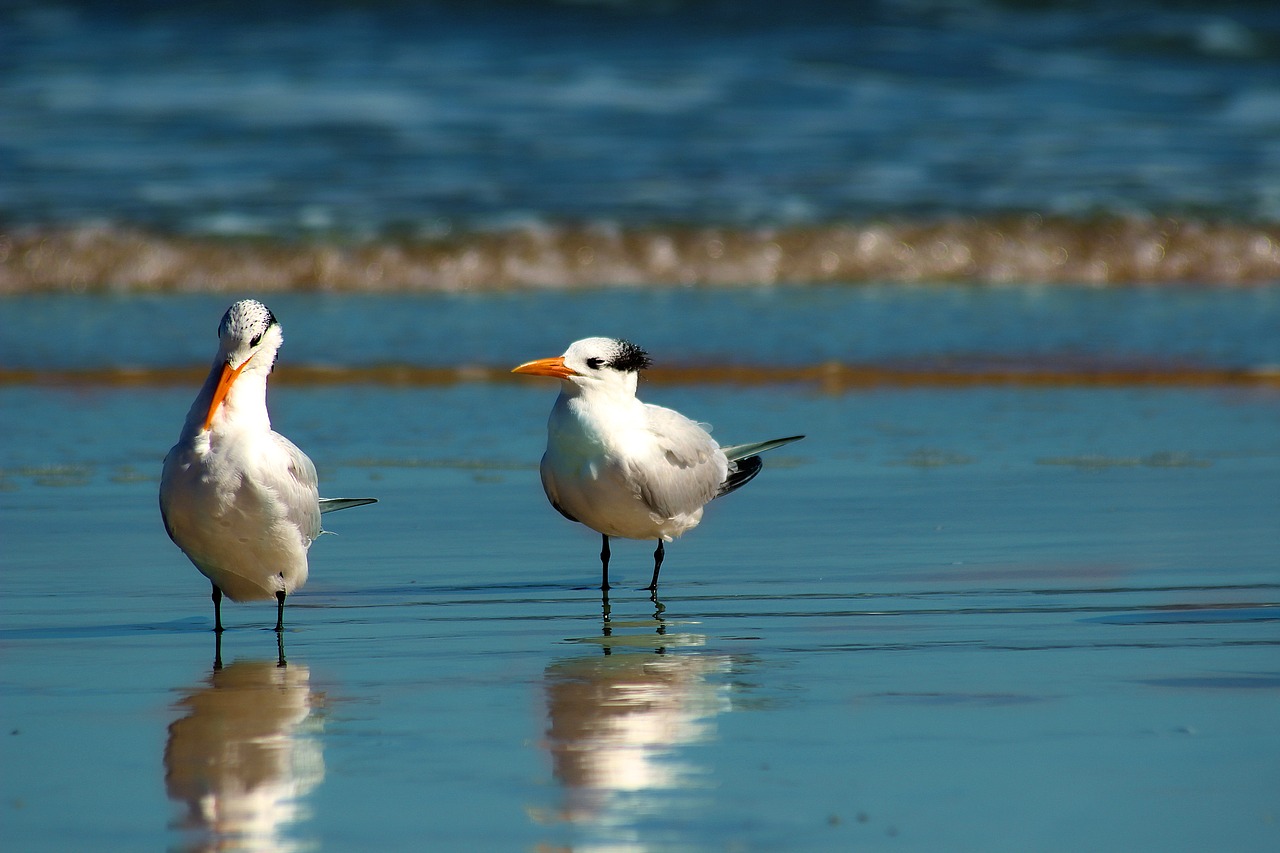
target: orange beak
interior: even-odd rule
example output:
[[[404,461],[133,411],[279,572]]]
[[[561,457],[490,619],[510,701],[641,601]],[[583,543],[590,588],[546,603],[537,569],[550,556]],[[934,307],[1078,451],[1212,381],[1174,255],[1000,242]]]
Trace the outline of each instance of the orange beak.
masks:
[[[563,355],[558,357],[535,360],[520,365],[513,369],[512,373],[517,373],[540,376],[549,376],[561,379],[566,379],[578,375],[577,373],[565,365]]]
[[[237,377],[247,364],[247,359],[239,368],[233,368],[228,364],[224,364],[221,376],[212,399],[203,428],[208,431],[217,410],[224,400]]]

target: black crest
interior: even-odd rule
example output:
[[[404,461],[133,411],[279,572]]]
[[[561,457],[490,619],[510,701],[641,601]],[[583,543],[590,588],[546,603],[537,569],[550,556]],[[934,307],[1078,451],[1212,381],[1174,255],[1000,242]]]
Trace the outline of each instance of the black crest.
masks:
[[[608,364],[615,369],[628,372],[637,372],[649,367],[652,363],[647,353],[637,345],[625,340],[619,340],[614,354]]]

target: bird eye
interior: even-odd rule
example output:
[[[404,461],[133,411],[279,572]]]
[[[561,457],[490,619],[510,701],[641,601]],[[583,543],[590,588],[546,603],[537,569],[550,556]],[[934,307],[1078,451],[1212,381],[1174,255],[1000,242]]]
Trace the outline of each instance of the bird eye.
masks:
[[[586,363],[589,368],[595,370],[599,369],[604,363],[603,359],[596,357],[587,359]]]
[[[259,333],[251,339],[250,344],[251,347],[256,347],[260,342],[263,336],[263,333]]]

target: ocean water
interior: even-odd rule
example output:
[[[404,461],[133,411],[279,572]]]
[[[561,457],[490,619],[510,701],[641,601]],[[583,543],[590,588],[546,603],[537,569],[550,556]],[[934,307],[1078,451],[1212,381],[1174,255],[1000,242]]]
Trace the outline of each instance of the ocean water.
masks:
[[[1274,851],[1278,845],[1280,638],[1280,193],[1280,17],[1269,3],[793,2],[332,2],[307,4],[0,3],[0,838],[4,850],[385,850],[770,851],[917,850]],[[156,497],[161,462],[208,367],[222,311],[242,295],[267,300],[286,335],[269,394],[274,425],[315,459],[326,496],[376,496],[378,504],[329,516],[278,639],[270,604],[227,604],[216,641],[207,584],[163,533]],[[544,499],[536,474],[555,383],[510,375],[510,367],[599,333],[631,338],[654,357],[640,395],[709,423],[725,444],[804,432],[806,439],[770,454],[757,481],[710,507],[702,526],[668,546],[660,595],[646,593],[653,544],[614,541],[610,598],[599,593],[598,536],[561,518]]]
[[[961,379],[1002,368],[1014,379],[1059,376],[1095,380],[1110,370],[1129,370],[1147,377],[1239,373],[1242,380],[1266,381],[1280,366],[1280,294],[1275,288],[1215,289],[1192,287],[1078,289],[1020,286],[983,288],[886,285],[708,289],[595,289],[578,292],[419,295],[281,294],[268,299],[286,337],[275,380],[313,382],[350,373],[361,380],[386,383],[504,377],[510,367],[540,355],[557,355],[574,339],[600,334],[631,339],[651,351],[655,380],[675,374],[688,380],[721,381],[728,375],[744,382],[818,370],[834,380],[847,368]],[[56,294],[6,298],[6,333],[0,337],[0,377],[12,381],[82,381],[198,384],[204,377],[227,295],[80,296]]]
[[[28,297],[6,303],[16,364],[0,384],[0,660],[0,800],[6,845],[21,850],[403,849],[746,850],[942,849],[1267,850],[1275,848],[1280,525],[1280,400],[1273,373],[1276,339],[1252,328],[1274,314],[1274,291],[1049,291],[1061,335],[1097,316],[1116,326],[1073,360],[1036,354],[1018,330],[1028,291],[919,293],[888,286],[811,292],[813,314],[766,292],[437,297],[294,297],[277,306],[287,337],[270,397],[275,425],[313,456],[328,496],[377,496],[379,504],[326,517],[307,586],[290,597],[281,649],[269,604],[226,605],[227,632],[216,648],[207,584],[164,536],[155,499],[160,464],[196,389],[221,308],[207,296]],[[600,598],[597,536],[562,519],[543,499],[536,471],[555,383],[503,377],[503,367],[560,349],[536,320],[573,312],[585,330],[611,318],[653,329],[655,359],[756,369],[744,380],[676,371],[642,384],[642,395],[710,423],[725,443],[804,431],[806,440],[773,453],[751,486],[712,505],[702,526],[668,547],[659,600],[646,593],[652,544],[614,541],[611,598]],[[767,366],[860,355],[862,364],[923,363],[917,380],[845,384],[775,377]],[[874,306],[906,328],[875,352],[851,336],[836,352],[801,348],[816,314],[855,317]],[[1029,361],[1032,375],[992,382],[973,367],[975,315],[1007,318],[981,355]],[[391,371],[362,367],[358,342],[375,342],[371,361],[411,328],[422,335]],[[1161,368],[1110,381],[1091,371],[1137,360]],[[744,340],[733,314],[773,320],[771,334]],[[352,367],[326,379],[288,368],[314,360]],[[454,366],[443,380],[402,379],[416,366]],[[678,316],[701,333],[661,331],[662,316]],[[492,323],[491,337],[466,332],[471,313]]]
[[[613,284],[901,279],[1248,282],[1280,279],[1280,12],[1265,2],[1006,3],[995,0],[887,0],[855,6],[838,2],[454,2],[81,3],[5,2],[0,85],[0,285],[5,291],[106,288],[187,289],[270,288],[446,289]]]

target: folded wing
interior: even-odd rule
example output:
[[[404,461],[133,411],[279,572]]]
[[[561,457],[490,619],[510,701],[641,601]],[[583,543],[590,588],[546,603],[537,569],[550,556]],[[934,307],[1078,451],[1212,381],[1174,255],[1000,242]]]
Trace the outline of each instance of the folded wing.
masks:
[[[715,496],[728,471],[728,464],[722,452],[704,427],[675,411],[648,404],[645,408],[649,432],[657,452],[631,462],[631,475],[638,488],[640,498],[658,517],[671,518],[698,510]]]

